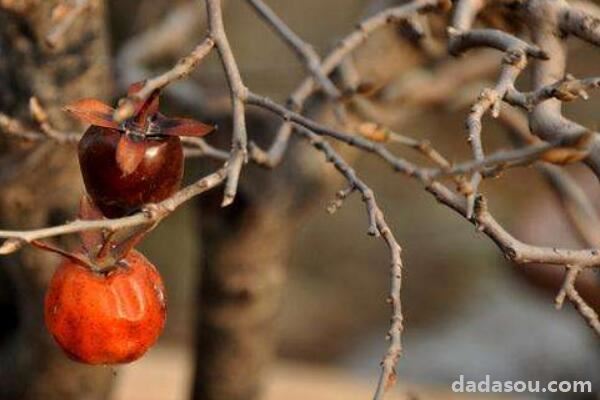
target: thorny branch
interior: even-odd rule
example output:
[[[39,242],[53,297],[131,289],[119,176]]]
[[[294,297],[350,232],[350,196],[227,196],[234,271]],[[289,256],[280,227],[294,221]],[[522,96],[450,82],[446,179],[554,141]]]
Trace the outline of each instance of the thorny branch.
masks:
[[[600,86],[600,77],[576,79],[566,73],[565,35],[571,34],[594,45],[600,45],[600,20],[583,8],[577,8],[564,1],[534,0],[504,1],[510,11],[524,20],[529,32],[525,37],[495,28],[472,28],[480,13],[493,2],[486,0],[414,0],[397,7],[387,8],[364,20],[337,44],[323,59],[304,41],[262,0],[247,0],[273,30],[299,57],[310,73],[292,93],[286,106],[252,91],[245,86],[225,31],[220,0],[205,0],[209,30],[207,37],[188,55],[177,62],[173,68],[145,82],[142,90],[121,100],[113,118],[121,122],[133,114],[133,101],[147,98],[153,92],[188,76],[213,49],[217,50],[228,82],[233,122],[232,145],[229,152],[212,147],[200,139],[186,139],[186,153],[191,156],[208,156],[226,162],[222,168],[180,191],[162,203],[147,205],[140,213],[120,219],[87,221],[78,220],[55,227],[26,231],[0,231],[0,236],[7,239],[0,247],[0,254],[12,253],[26,243],[55,236],[95,229],[117,230],[134,226],[149,226],[159,222],[187,200],[221,184],[225,185],[223,207],[234,201],[240,174],[247,159],[259,165],[272,168],[281,162],[293,133],[304,138],[330,162],[350,185],[338,193],[338,203],[355,191],[360,192],[366,207],[370,234],[381,237],[389,247],[391,260],[391,282],[389,299],[393,312],[389,333],[390,344],[382,362],[382,368],[374,400],[382,399],[395,380],[394,368],[401,354],[402,315],[400,297],[402,267],[400,246],[388,226],[371,190],[327,140],[331,139],[372,154],[405,176],[415,179],[440,202],[468,220],[493,241],[507,258],[517,263],[545,263],[567,268],[564,285],[557,297],[557,306],[569,299],[592,328],[600,335],[598,316],[577,292],[574,282],[580,269],[600,267],[600,251],[596,234],[598,218],[585,195],[574,185],[558,165],[583,160],[600,178],[600,140],[598,134],[562,116],[562,102],[588,97],[586,90]],[[376,31],[387,25],[411,20],[419,13],[448,11],[453,6],[453,14],[448,33],[448,52],[456,57],[472,48],[498,49],[503,53],[497,80],[475,100],[465,121],[473,158],[456,165],[429,143],[394,133],[370,121],[359,124],[344,124],[344,129],[335,129],[302,115],[305,102],[320,89],[335,106],[341,103],[340,92],[329,77],[347,58]],[[508,168],[534,164],[543,172],[572,207],[567,207],[576,224],[594,223],[592,229],[582,229],[591,249],[552,248],[527,244],[514,237],[494,218],[479,188],[481,182]],[[61,144],[76,143],[79,135],[59,131],[53,128],[41,106],[34,99],[30,108],[36,128],[0,113],[0,130],[9,136],[32,142],[51,140]],[[261,108],[281,118],[282,122],[270,147],[264,151],[253,143],[247,143],[245,112],[246,104]],[[520,132],[523,144],[513,149],[496,151],[486,155],[483,143],[483,117],[488,113]],[[416,149],[435,166],[430,167],[407,161],[390,150],[390,143],[398,143]],[[528,113],[529,126],[500,109],[503,102],[520,107]],[[517,89],[517,79],[526,69],[532,71],[533,87],[529,92]],[[433,104],[451,96],[453,89],[431,96]],[[415,96],[415,103],[424,108],[430,103],[419,100],[419,94],[408,91],[403,96]],[[443,181],[450,177],[458,190],[451,190]]]

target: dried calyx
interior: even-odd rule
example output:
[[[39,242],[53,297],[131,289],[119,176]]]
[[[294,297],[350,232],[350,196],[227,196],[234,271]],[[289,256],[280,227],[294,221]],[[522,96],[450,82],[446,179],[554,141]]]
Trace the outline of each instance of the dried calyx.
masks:
[[[117,231],[95,230],[83,231],[79,233],[81,244],[81,250],[70,252],[48,243],[36,239],[30,243],[40,249],[58,254],[77,264],[97,273],[107,274],[120,267],[126,267],[125,259],[129,253],[143,238],[149,227],[145,226],[139,226],[128,229],[124,229]],[[104,218],[102,213],[88,196],[84,195],[81,200],[80,205],[79,218],[83,220],[95,220]]]

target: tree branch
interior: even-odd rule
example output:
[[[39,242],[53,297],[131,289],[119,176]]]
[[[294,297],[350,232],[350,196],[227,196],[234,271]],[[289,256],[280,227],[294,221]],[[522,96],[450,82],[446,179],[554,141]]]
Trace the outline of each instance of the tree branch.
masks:
[[[145,80],[140,90],[120,100],[113,117],[115,121],[122,122],[133,116],[135,109],[135,105],[141,101],[145,101],[154,91],[162,89],[172,83],[188,76],[195,68],[211,51],[216,43],[210,36],[201,42],[190,54],[182,58],[169,70],[155,77]]]
[[[287,45],[295,52],[298,57],[304,64],[309,72],[313,75],[315,79],[328,96],[333,99],[337,99],[340,95],[339,91],[329,78],[325,75],[321,69],[321,62],[320,58],[312,46],[305,42],[265,3],[261,0],[247,0],[248,2],[262,18]]]
[[[146,205],[144,210],[130,216],[114,219],[88,220],[77,220],[61,225],[48,228],[19,231],[0,231],[0,238],[10,239],[0,245],[0,254],[9,254],[19,249],[23,244],[42,239],[86,231],[105,229],[111,231],[115,231],[136,226],[157,224],[182,204],[194,197],[222,184],[226,176],[226,168],[223,168],[184,188],[160,203]]]
[[[343,38],[339,42],[323,60],[321,68],[324,75],[328,75],[344,61],[348,55],[366,41],[370,35],[387,24],[402,21],[409,17],[418,13],[438,10],[443,11],[449,9],[450,3],[446,0],[415,0],[400,6],[386,9],[366,19],[357,25],[356,29]],[[273,142],[266,152],[261,149],[255,144],[251,145],[250,150],[254,158],[260,161],[261,165],[272,168],[280,163],[285,153],[292,131],[292,126],[285,121],[280,127]],[[292,92],[288,100],[289,108],[294,111],[301,111],[306,100],[313,94],[317,87],[314,77],[309,76]]]
[[[329,143],[303,126],[297,126],[297,132],[311,143],[315,148],[323,153],[328,161],[345,177],[349,184],[351,189],[359,191],[366,206],[369,223],[368,234],[380,237],[384,240],[390,252],[391,261],[390,270],[391,282],[388,302],[392,308],[392,316],[388,336],[390,343],[381,363],[381,371],[375,395],[373,400],[381,400],[390,387],[394,385],[396,378],[395,368],[402,352],[402,344],[401,339],[403,328],[403,316],[400,296],[402,281],[402,271],[401,248],[386,222],[382,211],[377,204],[372,190],[357,176],[355,172],[333,148]]]
[[[224,69],[229,87],[232,106],[233,122],[232,145],[230,159],[228,163],[228,175],[223,198],[222,206],[229,206],[233,201],[237,192],[238,182],[242,167],[246,161],[247,155],[247,137],[244,100],[247,90],[243,82],[225,31],[222,15],[221,0],[206,0],[206,5],[210,35],[216,46]]]

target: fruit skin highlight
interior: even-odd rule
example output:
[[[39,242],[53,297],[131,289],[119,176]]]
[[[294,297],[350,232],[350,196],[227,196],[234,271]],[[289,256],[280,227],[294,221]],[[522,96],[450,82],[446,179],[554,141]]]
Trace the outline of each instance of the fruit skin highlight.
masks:
[[[155,267],[139,252],[132,250],[121,262],[106,272],[96,272],[71,260],[66,260],[59,266],[51,280],[45,298],[45,321],[48,329],[56,341],[69,357],[76,361],[91,364],[119,364],[131,362],[141,357],[156,341],[164,328],[166,317],[166,306],[163,282]]]
[[[87,192],[104,215],[110,218],[121,217],[137,210],[144,204],[159,202],[169,197],[179,188],[183,175],[184,156],[182,146],[179,137],[175,136],[148,137],[139,136],[134,146],[139,147],[140,156],[130,171],[123,171],[123,167],[119,165],[117,158],[117,150],[123,134],[115,129],[92,125],[86,131],[79,143],[79,159],[80,167]]]

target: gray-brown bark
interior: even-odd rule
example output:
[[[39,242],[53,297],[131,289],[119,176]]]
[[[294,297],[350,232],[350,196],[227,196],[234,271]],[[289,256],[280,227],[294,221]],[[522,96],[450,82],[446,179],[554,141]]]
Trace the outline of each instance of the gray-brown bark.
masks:
[[[61,129],[76,128],[75,124],[66,118],[60,110],[65,103],[83,97],[107,98],[110,90],[110,75],[108,57],[107,38],[104,25],[104,6],[102,1],[93,1],[92,6],[69,30],[63,45],[53,51],[44,45],[43,40],[51,25],[50,15],[58,1],[0,2],[0,111],[27,118],[29,96],[36,95],[47,109],[52,122]],[[25,249],[17,254],[0,259],[0,306],[3,311],[3,323],[0,327],[0,396],[3,400],[106,399],[113,373],[108,368],[83,366],[69,360],[52,341],[43,324],[43,297],[46,284],[58,259],[54,256],[30,249]],[[74,148],[45,143],[32,148],[4,140],[0,145],[0,225],[8,227],[38,227],[63,221],[74,216],[79,196],[82,191]]]
[[[275,322],[284,285],[290,245],[302,216],[307,210],[307,200],[320,196],[316,169],[304,168],[301,163],[305,148],[295,146],[285,164],[274,173],[257,167],[247,168],[241,182],[240,190],[235,202],[227,208],[220,208],[221,193],[214,191],[200,201],[200,221],[203,243],[197,329],[195,385],[192,398],[200,400],[250,400],[259,398],[265,374],[276,348]],[[263,122],[250,119],[249,132],[262,132],[268,129]]]
[[[237,400],[258,398],[263,376],[274,352],[274,320],[280,303],[279,299],[284,281],[287,249],[290,238],[289,228],[281,224],[285,207],[270,208],[271,204],[242,201],[238,200],[223,218],[216,216],[202,219],[205,250],[200,298],[196,374],[194,399]]]

